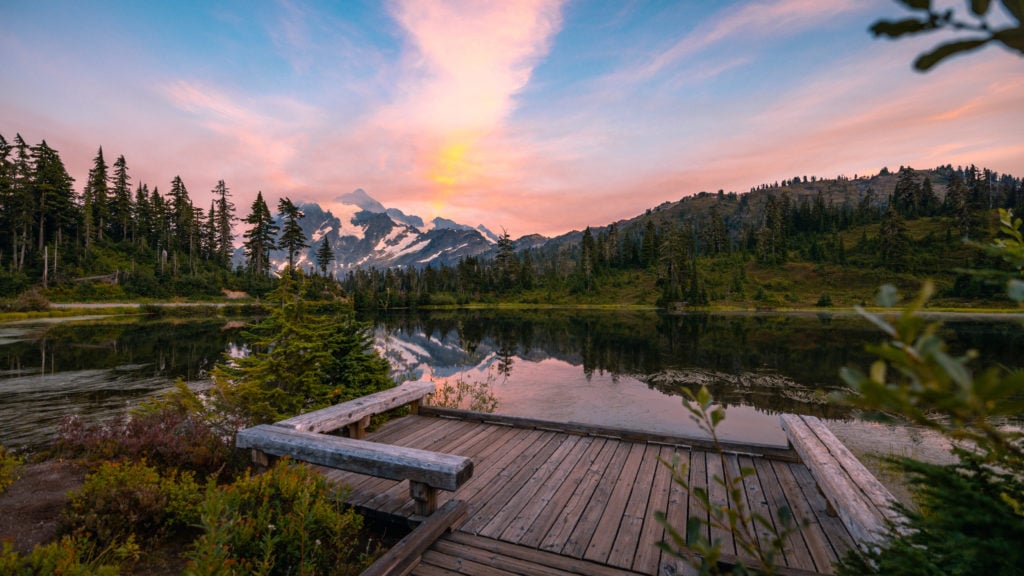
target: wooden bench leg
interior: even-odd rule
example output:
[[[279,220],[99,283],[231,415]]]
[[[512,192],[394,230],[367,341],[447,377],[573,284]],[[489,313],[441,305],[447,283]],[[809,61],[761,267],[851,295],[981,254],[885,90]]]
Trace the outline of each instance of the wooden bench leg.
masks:
[[[348,425],[349,437],[355,439],[362,439],[365,437],[366,431],[370,424],[371,416],[368,415],[358,421]]]
[[[437,508],[437,489],[420,482],[410,481],[410,496],[415,502],[416,514],[423,516],[428,516],[434,512]]]
[[[271,468],[277,461],[278,457],[266,453],[255,448],[251,450],[251,460],[257,469],[264,470]]]

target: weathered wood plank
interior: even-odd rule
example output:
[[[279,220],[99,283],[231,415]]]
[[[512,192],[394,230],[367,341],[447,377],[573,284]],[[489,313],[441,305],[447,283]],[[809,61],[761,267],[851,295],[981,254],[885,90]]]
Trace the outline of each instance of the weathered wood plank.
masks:
[[[361,576],[391,576],[408,574],[419,561],[422,554],[429,547],[444,533],[455,528],[466,516],[468,507],[464,501],[452,500],[447,503],[392,547],[369,567],[361,573]]]
[[[770,462],[763,459],[759,459],[754,462],[772,517],[775,527],[783,526],[779,512],[784,507],[792,511],[792,508]],[[785,566],[806,570],[814,570],[814,564],[809,551],[799,531],[797,531],[785,539],[784,546]]]
[[[368,482],[361,483],[349,501],[354,505],[375,509],[386,513],[390,513],[385,507],[388,502],[407,502],[405,495],[409,488],[400,481],[397,485],[392,478],[374,477]],[[437,449],[450,439],[450,435],[459,431],[462,427],[452,421],[445,422],[435,420],[432,426],[415,435],[405,438],[400,445],[411,448],[436,452],[444,452]],[[401,504],[392,504],[396,506]]]
[[[426,564],[447,570],[449,574],[457,574],[469,576],[523,576],[514,572],[499,569],[483,563],[462,558],[431,549],[424,554],[421,565]]]
[[[695,488],[708,489],[708,482],[706,464],[707,453],[703,451],[691,451],[690,456],[689,474],[690,492],[688,496],[688,517],[698,516],[708,520],[708,513],[701,502],[697,499],[693,492]],[[706,524],[701,526],[701,536],[706,539],[710,539],[710,533],[709,528]],[[688,540],[692,537],[687,530],[686,539]],[[684,523],[681,527],[686,528],[688,524]]]
[[[734,539],[737,557],[746,560],[753,559],[753,554],[744,548],[743,540],[753,538],[753,543],[756,547],[758,540],[757,535],[757,528],[751,517],[751,504],[748,497],[743,480],[739,481],[739,502],[733,502],[732,506],[742,505],[748,521],[737,527],[739,534],[734,534]],[[726,454],[724,460],[725,468],[731,479],[739,479],[742,475],[742,470],[739,462],[740,456],[732,454]]]
[[[602,450],[586,470],[582,481],[577,485],[576,489],[558,516],[555,522],[541,540],[539,545],[540,549],[556,552],[562,550],[570,536],[580,522],[581,517],[598,488],[606,471],[611,467],[612,459],[623,444],[616,440],[606,440]]]
[[[568,422],[570,423],[498,414],[493,414],[429,406],[421,406],[420,415],[460,419],[477,422],[511,426],[617,439],[630,442],[646,442],[666,444],[697,449],[714,449],[715,445],[710,439],[667,435],[623,428]],[[725,452],[760,456],[792,462],[799,462],[799,457],[790,447],[749,443],[720,442],[721,446]]]
[[[478,532],[479,536],[498,537],[530,503],[538,501],[538,491],[547,481],[558,466],[565,461],[567,455],[575,448],[580,437],[560,435],[553,440],[554,450],[536,466],[537,459],[533,460],[528,468],[532,468],[528,478],[522,481],[513,480],[509,484],[520,484],[518,489]],[[492,501],[503,498],[503,494],[498,494]]]
[[[529,529],[541,516],[545,509],[556,505],[553,500],[563,484],[570,476],[573,470],[584,456],[596,439],[589,437],[580,437],[572,445],[572,450],[562,459],[544,482],[531,496],[528,503],[519,512],[500,535],[499,539],[509,542],[518,543],[523,539]]]
[[[546,433],[530,449],[525,451],[504,470],[500,472],[496,481],[479,492],[478,497],[481,505],[463,527],[463,531],[479,534],[485,525],[496,515],[500,513],[503,508],[562,443],[559,434]]]
[[[385,412],[422,399],[426,396],[434,393],[435,385],[429,381],[408,382],[393,388],[277,422],[276,425],[297,430],[312,432],[329,432],[358,422],[366,417]]]
[[[814,569],[823,574],[828,574],[832,573],[831,567],[836,559],[832,548],[824,534],[816,517],[805,499],[790,467],[795,466],[788,463],[772,462],[773,466],[780,484],[787,495],[791,495],[788,499],[794,519],[807,546],[814,563]]]
[[[706,462],[709,499],[713,506],[722,509],[728,510],[734,507],[734,503],[729,502],[727,490],[724,484],[726,477],[723,460],[724,455],[712,452],[706,454]],[[733,533],[729,530],[712,526],[710,530],[712,542],[720,541],[722,554],[736,555],[736,548]]]
[[[625,462],[631,450],[632,444],[624,442],[618,442],[618,446],[596,489],[579,518],[578,522],[561,550],[562,554],[579,558],[583,557],[596,531],[598,522],[604,511],[608,502],[612,495],[616,482],[624,467]]]
[[[864,493],[857,482],[870,472],[857,472],[858,480],[852,479],[837,454],[848,450],[832,435],[821,432],[825,439],[809,427],[805,419],[799,416],[786,414],[781,417],[782,425],[793,445],[814,477],[827,500],[833,507],[856,542],[864,546],[870,546],[884,542],[884,515],[875,502]]]
[[[685,537],[686,526],[688,517],[688,495],[682,487],[673,480],[673,469],[667,467],[669,486],[669,498],[666,519],[667,523]],[[667,460],[670,464],[674,463],[677,457],[679,461],[677,469],[682,467],[687,478],[690,464],[690,450],[684,451],[673,451]],[[675,560],[673,556],[666,552],[662,552],[658,557],[659,573],[664,573],[674,564]],[[660,534],[666,540],[670,540],[667,533],[663,528]],[[642,570],[648,574],[654,571]]]
[[[655,445],[646,445],[642,459],[627,504],[622,512],[616,537],[606,560],[607,564],[627,569],[631,568],[635,559],[639,552],[638,545],[645,523],[656,523],[653,517],[654,510],[649,503],[661,451],[663,447]],[[649,545],[657,552],[657,547],[653,543]],[[667,499],[667,485],[663,491]]]
[[[603,509],[595,530],[595,534],[591,539],[584,553],[584,558],[590,560],[602,563],[608,563],[608,558],[618,536],[631,495],[637,486],[638,478],[638,473],[646,452],[647,445],[636,443],[631,445],[627,459],[618,475],[608,500]],[[648,476],[645,480],[649,482],[652,478]]]
[[[563,481],[549,501],[523,534],[517,541],[521,545],[533,547],[539,547],[546,535],[558,521],[567,519],[563,511],[573,496],[586,493],[589,499],[588,487],[591,492],[599,479],[598,473],[593,470],[595,463],[611,441],[600,438],[593,438],[591,443],[577,463],[565,476]]]
[[[837,558],[845,555],[854,545],[850,535],[842,521],[836,516],[829,513],[829,505],[820,491],[816,482],[807,467],[802,465],[792,465],[791,470],[796,478],[804,498],[813,511],[818,522],[832,547],[834,553]]]
[[[472,461],[464,457],[360,440],[300,431],[269,425],[261,425],[240,431],[236,438],[236,445],[240,448],[254,448],[276,456],[283,456],[328,467],[348,470],[396,480],[411,479],[435,488],[454,491],[473,475]]]
[[[752,459],[748,457],[740,457],[737,462],[741,469],[754,469],[755,473],[751,474],[744,478],[743,484],[747,505],[751,515],[755,514],[766,520],[775,527],[772,513],[769,507],[768,499],[765,494]],[[754,523],[753,528],[757,545],[762,548],[769,546],[772,538],[771,530],[759,523]],[[748,560],[752,559],[752,554],[745,551],[740,557]]]
[[[520,546],[497,540],[470,535],[463,532],[456,532],[445,537],[444,541],[457,543],[488,551],[508,557],[527,561],[533,564],[545,566],[571,574],[577,574],[583,576],[621,576],[634,573],[626,571],[529,547]]]

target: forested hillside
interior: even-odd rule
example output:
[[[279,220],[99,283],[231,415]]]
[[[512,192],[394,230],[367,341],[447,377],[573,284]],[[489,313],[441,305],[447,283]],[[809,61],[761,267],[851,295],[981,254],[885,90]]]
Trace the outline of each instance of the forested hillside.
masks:
[[[970,267],[995,267],[975,244],[991,237],[997,208],[1024,208],[1024,188],[1019,178],[978,168],[943,166],[925,171],[904,167],[870,176],[824,178],[802,176],[757,186],[744,193],[705,192],[654,207],[634,218],[549,239],[530,234],[514,241],[506,232],[490,251],[458,258],[457,262],[356,269],[341,280],[359,308],[396,307],[484,302],[641,304],[673,307],[710,304],[764,307],[855,304],[866,300],[884,281],[911,287],[923,276],[936,279],[941,297],[958,306],[998,302],[1003,289],[958,271]],[[76,187],[59,154],[44,141],[30,147],[19,133],[10,143],[0,134],[0,297],[11,297],[36,286],[53,299],[216,297],[226,288],[260,295],[274,286],[271,252],[279,249],[289,267],[310,268],[310,276],[326,276],[335,254],[325,240],[314,244],[299,224],[304,215],[300,206],[282,197],[275,217],[260,193],[240,218],[227,184],[221,179],[198,201],[177,175],[163,193],[158,185],[134,181],[123,154],[109,164],[100,147],[86,179]],[[232,267],[235,222],[241,220],[243,258]]]
[[[514,242],[505,235],[491,255],[464,259],[459,265],[399,270],[362,270],[349,274],[343,284],[360,306],[377,307],[493,301],[536,303],[610,303],[672,306],[713,304],[762,307],[851,305],[869,300],[879,284],[889,282],[911,287],[922,277],[935,278],[942,291],[940,296],[959,306],[998,302],[1003,289],[957,271],[971,266],[996,266],[972,243],[990,238],[994,229],[996,207],[1008,207],[1019,211],[1024,204],[1021,179],[977,168],[945,165],[927,171],[903,167],[893,173],[886,169],[875,175],[825,179],[803,176],[755,187],[745,193],[706,192],[657,206],[635,218],[543,241],[531,235]]]
[[[130,297],[217,296],[224,289],[264,292],[272,285],[267,253],[278,244],[270,211],[259,194],[245,220],[245,269],[231,270],[234,241],[233,226],[238,219],[229,187],[221,179],[203,197],[209,198],[209,205],[196,201],[183,180],[175,175],[164,193],[157,184],[134,182],[123,154],[109,164],[100,147],[85,182],[76,187],[59,154],[44,141],[30,147],[19,133],[10,143],[0,134],[0,297],[11,297],[32,287],[40,287],[56,298],[98,299]]]

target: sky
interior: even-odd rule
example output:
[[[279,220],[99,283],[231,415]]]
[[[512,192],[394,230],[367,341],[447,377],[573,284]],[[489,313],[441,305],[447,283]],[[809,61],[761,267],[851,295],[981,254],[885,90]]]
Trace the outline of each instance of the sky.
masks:
[[[995,46],[941,63],[927,75],[912,71],[912,60],[944,37],[875,40],[867,30],[875,20],[908,16],[897,3],[887,0],[640,1],[602,0],[178,1],[0,1],[0,132],[9,142],[19,132],[30,145],[44,140],[59,152],[80,190],[100,145],[108,164],[124,154],[133,182],[167,191],[172,177],[180,174],[197,206],[207,206],[217,180],[226,180],[241,218],[260,190],[273,208],[281,197],[333,207],[339,196],[360,187],[383,204],[429,220],[438,216],[519,236],[532,233],[554,235],[635,216],[645,209],[703,191],[737,191],[797,176],[835,177],[877,173],[882,168],[972,164],[1024,177],[1024,58]]]

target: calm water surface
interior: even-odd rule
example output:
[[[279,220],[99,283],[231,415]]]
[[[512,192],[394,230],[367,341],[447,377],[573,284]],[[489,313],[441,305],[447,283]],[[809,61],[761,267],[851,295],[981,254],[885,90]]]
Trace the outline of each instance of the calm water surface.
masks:
[[[808,413],[839,420],[857,416],[826,402],[823,396],[842,389],[836,372],[843,365],[867,367],[873,358],[862,350],[865,343],[880,341],[880,333],[865,321],[851,314],[799,314],[777,315],[729,314],[668,315],[649,312],[557,310],[525,311],[464,310],[456,311],[387,314],[372,318],[378,348],[391,362],[397,378],[430,378],[440,383],[460,380],[486,383],[499,402],[498,412],[528,417],[644,429],[668,434],[693,435],[697,429],[682,406],[682,390],[707,386],[729,411],[722,435],[731,440],[769,444],[786,443],[777,421],[780,412]],[[40,448],[53,438],[62,417],[74,413],[93,420],[117,415],[138,401],[168,388],[179,378],[199,386],[222,354],[246,347],[238,327],[221,319],[165,321],[107,318],[75,321],[0,324],[0,444],[15,448]],[[946,322],[955,349],[981,348],[988,358],[1008,366],[1024,366],[1021,325],[1012,321],[956,321]]]

